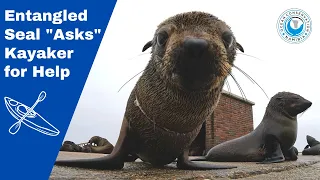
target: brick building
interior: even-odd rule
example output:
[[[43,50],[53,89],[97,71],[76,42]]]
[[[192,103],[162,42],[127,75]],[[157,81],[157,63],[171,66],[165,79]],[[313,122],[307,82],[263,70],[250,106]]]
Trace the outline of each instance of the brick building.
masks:
[[[253,116],[252,107],[254,103],[248,100],[244,100],[243,98],[229,92],[223,91],[217,106],[210,118],[204,123],[202,128],[199,134],[191,146],[190,155],[202,155],[214,146],[221,143],[247,134],[253,130]]]

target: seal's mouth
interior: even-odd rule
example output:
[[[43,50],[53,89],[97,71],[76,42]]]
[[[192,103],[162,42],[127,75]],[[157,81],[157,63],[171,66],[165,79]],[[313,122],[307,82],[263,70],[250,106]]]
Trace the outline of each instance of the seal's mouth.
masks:
[[[172,71],[171,77],[174,82],[185,89],[192,91],[206,90],[210,88],[215,80],[217,76],[217,69],[214,63],[217,60],[211,50],[210,52],[209,44],[206,40],[197,38],[188,38],[184,40],[181,46],[176,52],[176,60],[175,65]]]

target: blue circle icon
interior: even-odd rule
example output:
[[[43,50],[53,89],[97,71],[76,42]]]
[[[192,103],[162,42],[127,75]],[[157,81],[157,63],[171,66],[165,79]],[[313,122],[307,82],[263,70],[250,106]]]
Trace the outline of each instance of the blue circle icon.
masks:
[[[277,22],[277,28],[279,36],[286,42],[293,44],[298,44],[303,42],[310,36],[312,29],[312,23],[311,19],[308,14],[304,11],[300,9],[292,8],[294,9],[289,9],[283,12],[280,16]]]

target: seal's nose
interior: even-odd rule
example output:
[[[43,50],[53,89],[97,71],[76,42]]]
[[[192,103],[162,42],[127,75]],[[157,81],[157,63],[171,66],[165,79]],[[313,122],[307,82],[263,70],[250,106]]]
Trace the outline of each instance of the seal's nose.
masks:
[[[306,99],[306,103],[304,104],[306,104],[306,108],[307,108],[311,107],[312,103],[313,102],[311,102],[307,100]]]
[[[300,107],[305,111],[306,110],[311,107],[312,104],[313,103],[307,100],[304,100],[301,105]]]
[[[312,104],[313,103],[309,101],[307,104],[307,107],[310,107]]]
[[[183,44],[186,51],[190,55],[194,56],[198,56],[202,54],[207,48],[208,50],[208,42],[206,40],[197,38],[188,38],[184,40]]]

